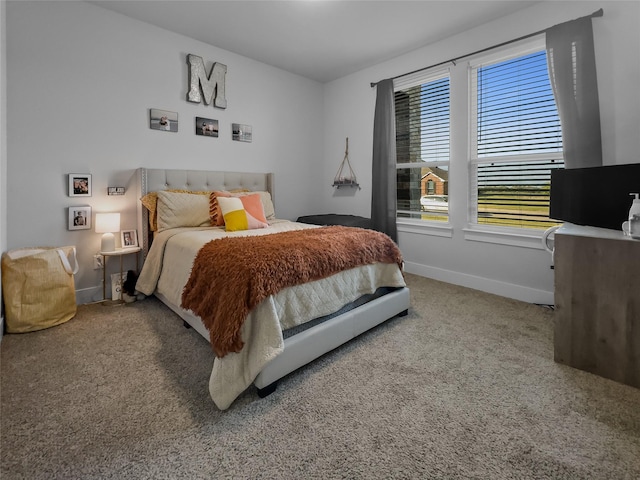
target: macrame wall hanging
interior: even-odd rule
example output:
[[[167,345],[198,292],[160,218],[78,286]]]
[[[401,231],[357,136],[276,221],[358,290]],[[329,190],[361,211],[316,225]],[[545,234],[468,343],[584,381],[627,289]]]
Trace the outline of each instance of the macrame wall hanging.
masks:
[[[346,187],[356,187],[359,189],[361,188],[357,182],[355,174],[350,164],[348,156],[348,136],[346,140],[345,156],[336,175],[332,186],[337,188]]]

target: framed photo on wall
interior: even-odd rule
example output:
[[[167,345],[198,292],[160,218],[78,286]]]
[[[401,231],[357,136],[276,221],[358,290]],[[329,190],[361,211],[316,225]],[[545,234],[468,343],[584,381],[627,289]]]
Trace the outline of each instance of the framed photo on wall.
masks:
[[[196,117],[195,133],[198,135],[212,137],[218,137],[219,133],[219,124],[218,120],[211,119],[202,117]]]
[[[82,230],[91,228],[91,206],[74,206],[68,208],[68,230]]]
[[[151,108],[150,111],[150,128],[152,129],[170,132],[178,132],[178,113],[176,112],[169,111]]]
[[[232,140],[243,142],[251,143],[252,139],[252,126],[248,125],[232,123]]]
[[[121,244],[123,249],[129,248],[138,247],[138,243],[137,234],[136,230],[122,230],[121,233]]]
[[[91,174],[68,174],[68,196],[73,197],[92,197]]]

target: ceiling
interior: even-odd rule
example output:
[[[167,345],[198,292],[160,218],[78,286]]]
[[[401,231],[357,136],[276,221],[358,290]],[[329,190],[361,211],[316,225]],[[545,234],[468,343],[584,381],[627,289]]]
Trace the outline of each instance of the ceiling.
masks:
[[[198,40],[209,44],[323,83],[336,79],[530,6],[538,1],[515,0],[375,1],[345,1],[315,0],[280,1],[156,0],[87,0],[93,4]]]

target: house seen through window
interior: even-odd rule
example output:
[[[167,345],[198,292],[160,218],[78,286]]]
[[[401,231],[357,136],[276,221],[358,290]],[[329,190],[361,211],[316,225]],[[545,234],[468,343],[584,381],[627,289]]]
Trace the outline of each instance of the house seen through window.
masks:
[[[397,208],[399,217],[438,221],[448,221],[448,181],[450,128],[449,89],[449,78],[448,71],[426,74],[395,82],[396,140],[397,170]]]

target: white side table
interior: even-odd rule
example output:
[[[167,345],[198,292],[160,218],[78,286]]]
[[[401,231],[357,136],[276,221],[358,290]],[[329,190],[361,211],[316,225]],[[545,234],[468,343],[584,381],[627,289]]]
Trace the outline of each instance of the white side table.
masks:
[[[117,248],[116,250],[108,252],[99,252],[105,259],[103,267],[103,303],[106,303],[106,258],[111,257],[120,257],[120,278],[123,274],[123,256],[131,254],[136,254],[136,273],[138,270],[138,254],[141,250],[141,247],[128,247],[126,248]],[[121,295],[121,303],[125,302],[124,301]]]

